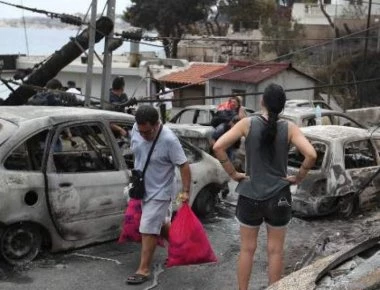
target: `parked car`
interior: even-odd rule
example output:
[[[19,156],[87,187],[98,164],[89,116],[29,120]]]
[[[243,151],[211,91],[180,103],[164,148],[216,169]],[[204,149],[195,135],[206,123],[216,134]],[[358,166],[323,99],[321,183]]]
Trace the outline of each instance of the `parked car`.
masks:
[[[295,215],[305,217],[320,216],[330,214],[335,212],[344,217],[350,216],[356,208],[363,210],[377,205],[380,200],[376,197],[380,192],[380,177],[379,173],[380,163],[380,157],[374,141],[379,140],[379,136],[373,136],[365,129],[337,126],[316,126],[300,128],[312,144],[317,152],[317,159],[316,163],[302,183],[297,186],[291,186],[293,202],[292,207]],[[288,164],[288,174],[292,175],[297,173],[303,161],[303,156],[293,147],[289,149]]]
[[[281,112],[280,118],[288,120],[293,122],[300,127],[312,126],[316,125],[316,117],[314,108],[290,107],[286,107],[282,114]],[[349,116],[341,112],[331,110],[321,109],[322,125],[336,125],[353,127],[360,128],[365,128],[367,127],[355,120]]]
[[[318,105],[319,105],[321,109],[332,110],[334,109],[328,104],[324,101],[320,100],[314,100],[294,99],[289,99],[291,100],[287,100],[285,104],[285,107],[295,107],[310,108],[314,108]]]
[[[0,243],[0,253],[5,260],[12,264],[22,264],[35,258],[43,245],[53,252],[79,247],[116,238],[122,221],[125,204],[123,189],[129,182],[129,169],[123,153],[127,146],[120,147],[111,129],[110,123],[122,124],[127,128],[131,128],[135,118],[129,114],[83,108],[24,106],[0,107]],[[191,195],[190,203],[198,213],[207,213],[215,200],[215,194],[229,179],[217,160],[181,139],[192,170]],[[181,176],[177,170],[178,182]]]
[[[207,126],[211,126],[211,121],[216,113],[217,109],[217,105],[191,105],[193,106],[188,106],[179,111],[169,122],[171,123],[184,124],[197,124]],[[245,112],[249,115],[254,113],[254,110],[244,107]]]

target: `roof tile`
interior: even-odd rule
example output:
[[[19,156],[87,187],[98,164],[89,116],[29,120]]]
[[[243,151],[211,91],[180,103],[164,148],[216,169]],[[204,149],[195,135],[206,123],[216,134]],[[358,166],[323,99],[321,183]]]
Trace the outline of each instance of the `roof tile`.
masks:
[[[224,68],[227,64],[207,63],[192,63],[190,67],[184,70],[168,74],[158,79],[161,81],[174,83],[187,84],[197,84],[202,85],[207,80],[203,75],[209,74]]]

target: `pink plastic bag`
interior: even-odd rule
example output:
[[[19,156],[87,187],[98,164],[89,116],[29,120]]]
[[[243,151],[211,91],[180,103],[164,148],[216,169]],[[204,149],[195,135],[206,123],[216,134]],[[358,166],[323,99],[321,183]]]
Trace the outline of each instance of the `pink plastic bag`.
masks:
[[[139,231],[139,227],[142,213],[141,200],[137,199],[130,199],[124,215],[124,221],[121,233],[118,240],[118,243],[123,243],[127,241],[141,242],[141,235]]]
[[[139,229],[142,213],[142,203],[141,199],[135,199],[131,198],[128,203],[128,205],[125,211],[124,218],[123,226],[118,241],[119,244],[123,243],[127,241],[138,242],[140,243],[142,239],[141,232],[140,234]],[[159,237],[157,241],[157,245],[164,247],[164,241],[162,237]]]
[[[169,236],[168,259],[166,265],[168,267],[183,265],[198,264],[218,261],[214,253],[205,231],[202,225],[191,209],[189,205],[185,202],[178,211],[169,231]]]

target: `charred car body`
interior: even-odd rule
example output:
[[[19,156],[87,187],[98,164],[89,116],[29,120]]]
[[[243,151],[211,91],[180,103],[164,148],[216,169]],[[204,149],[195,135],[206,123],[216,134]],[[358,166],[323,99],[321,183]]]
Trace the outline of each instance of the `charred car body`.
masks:
[[[380,164],[379,153],[376,147],[375,142],[378,136],[372,136],[367,130],[340,126],[315,126],[300,128],[317,151],[317,159],[316,163],[302,183],[297,186],[292,186],[293,209],[296,215],[306,217],[327,215],[335,211],[343,216],[349,216],[356,207],[363,209],[372,207],[379,202],[378,197],[380,193],[380,177],[379,172]],[[293,147],[289,150],[288,167],[288,174],[295,174],[302,163],[304,157]]]
[[[113,239],[118,236],[125,206],[123,190],[130,180],[127,163],[111,128],[111,123],[121,124],[131,129],[134,121],[134,116],[121,113],[81,108],[24,106],[0,107],[0,185],[0,254],[11,264],[21,264],[31,260],[37,255],[42,245],[47,245],[51,251],[58,251]],[[199,211],[206,212],[209,206],[203,202],[215,201],[214,193],[229,179],[217,160],[200,150],[181,140],[192,169],[191,198],[190,203]],[[178,180],[180,175],[177,170]]]

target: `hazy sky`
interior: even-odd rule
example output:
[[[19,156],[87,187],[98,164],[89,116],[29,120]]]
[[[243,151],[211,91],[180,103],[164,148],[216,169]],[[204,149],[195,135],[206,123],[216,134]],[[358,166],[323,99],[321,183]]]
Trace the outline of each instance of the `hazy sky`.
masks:
[[[31,8],[35,8],[51,12],[62,13],[69,13],[69,14],[78,12],[82,13],[86,13],[89,7],[93,0],[4,0],[4,2],[13,3],[11,4],[27,6]],[[17,18],[22,17],[22,12],[26,16],[39,16],[39,14],[32,12],[13,7],[0,3],[0,18]],[[126,7],[130,5],[130,0],[116,0],[116,14],[121,14]],[[108,0],[97,0],[97,8],[98,14],[102,12]]]

